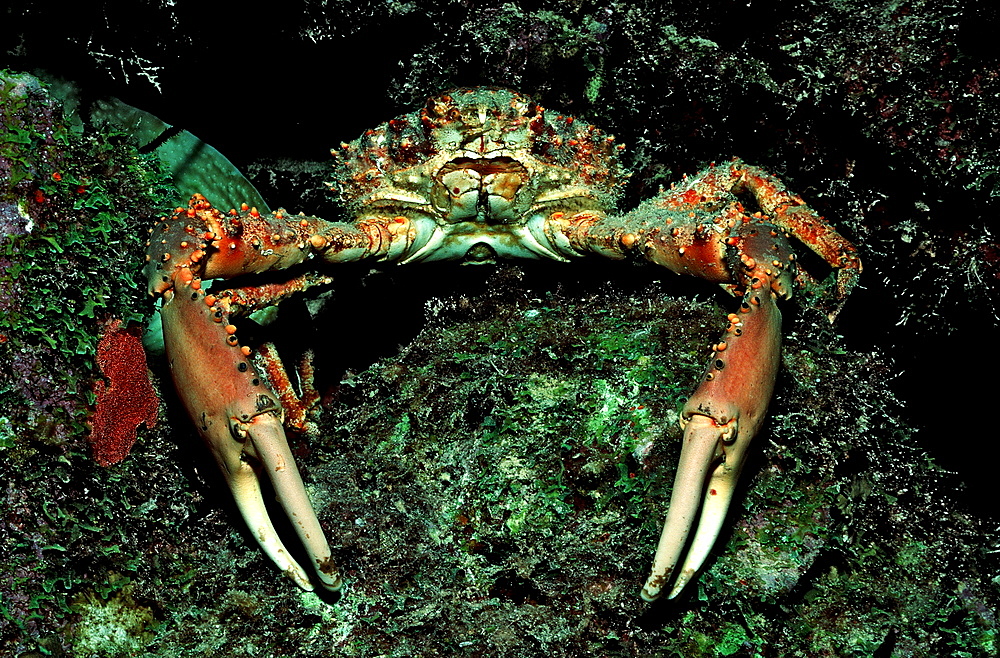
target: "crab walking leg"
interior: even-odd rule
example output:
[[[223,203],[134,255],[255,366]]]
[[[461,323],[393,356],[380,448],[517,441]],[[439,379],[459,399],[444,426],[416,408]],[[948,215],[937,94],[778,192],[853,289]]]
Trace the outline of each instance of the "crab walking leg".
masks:
[[[641,593],[646,601],[660,597],[663,586],[676,574],[676,580],[667,598],[672,598],[678,594],[702,565],[718,536],[726,515],[751,441],[763,422],[772,393],[780,359],[780,334],[781,316],[773,293],[767,288],[748,292],[739,314],[716,349],[704,379],[683,409],[684,435],[683,446],[670,505],[649,577]],[[688,540],[697,519],[697,526],[689,547]],[[683,553],[684,559],[679,571],[676,567]]]
[[[729,194],[750,193],[770,222],[793,235],[829,265],[837,270],[838,297],[845,297],[856,283],[862,267],[856,248],[809,207],[801,197],[789,191],[783,183],[774,176],[760,168],[746,163],[737,158],[729,162],[712,166],[683,185],[664,193],[659,202],[665,207],[696,207],[700,204],[712,202]]]

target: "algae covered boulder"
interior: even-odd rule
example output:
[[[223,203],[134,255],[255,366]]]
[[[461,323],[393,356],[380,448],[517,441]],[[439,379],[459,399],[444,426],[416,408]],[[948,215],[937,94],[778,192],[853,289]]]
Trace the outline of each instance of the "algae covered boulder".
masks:
[[[834,328],[816,311],[786,303],[782,368],[768,423],[756,440],[723,536],[696,582],[678,601],[646,605],[637,597],[667,505],[679,446],[676,414],[724,326],[726,295],[675,277],[607,265],[343,272],[331,291],[282,310],[273,331],[292,325],[281,347],[289,357],[312,345],[325,398],[312,435],[292,438],[297,459],[349,585],[337,604],[298,591],[260,554],[175,397],[164,360],[150,357],[154,388],[163,400],[155,429],[142,429],[129,457],[107,469],[94,463],[87,440],[99,340],[111,320],[144,323],[153,312],[137,279],[149,221],[184,199],[164,185],[164,163],[147,140],[64,111],[31,76],[5,75],[0,110],[0,459],[5,486],[0,507],[0,653],[21,656],[423,656],[995,656],[1000,585],[992,484],[977,464],[978,426],[957,437],[948,387],[968,376],[968,347],[995,329],[1000,273],[995,227],[998,159],[995,52],[972,28],[989,23],[988,10],[936,2],[810,2],[567,4],[528,8],[510,3],[303,3],[269,16],[181,3],[75,8],[78,21],[55,36],[41,4],[11,3],[7,61],[87,80],[89,97],[112,94],[205,138],[248,173],[271,205],[336,217],[322,202],[328,149],[450,87],[474,84],[508,86],[601,127],[629,146],[632,205],[706,164],[736,155],[777,173],[861,247],[866,271]],[[192,171],[192,185],[224,186],[214,161]],[[937,465],[964,469],[965,482]]]

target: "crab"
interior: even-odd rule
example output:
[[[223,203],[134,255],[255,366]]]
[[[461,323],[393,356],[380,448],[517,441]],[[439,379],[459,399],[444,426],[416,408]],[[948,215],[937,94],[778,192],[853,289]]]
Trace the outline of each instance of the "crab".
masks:
[[[304,590],[314,589],[309,574],[289,553],[275,529],[262,497],[261,478],[265,472],[309,557],[317,583],[335,593],[343,582],[290,450],[285,432],[317,398],[297,399],[272,348],[242,345],[233,321],[313,286],[328,285],[338,263],[367,260],[403,265],[442,260],[482,263],[506,259],[548,259],[567,262],[587,257],[645,260],[668,270],[716,282],[740,300],[696,388],[681,411],[682,447],[669,506],[642,599],[675,598],[700,569],[721,531],[750,442],[764,421],[779,364],[781,315],[776,299],[789,299],[797,289],[825,290],[821,283],[799,266],[789,241],[792,236],[829,264],[839,304],[856,282],[862,266],[855,247],[772,175],[739,160],[711,166],[626,212],[615,212],[628,174],[617,158],[622,146],[598,128],[546,109],[522,94],[499,88],[466,88],[433,96],[418,110],[382,124],[333,152],[336,160],[332,187],[349,213],[350,221],[335,222],[280,210],[266,214],[248,206],[223,212],[199,194],[152,228],[145,269],[151,295],[162,296],[161,318],[167,355],[179,397],[219,465],[245,521],[265,553]]]

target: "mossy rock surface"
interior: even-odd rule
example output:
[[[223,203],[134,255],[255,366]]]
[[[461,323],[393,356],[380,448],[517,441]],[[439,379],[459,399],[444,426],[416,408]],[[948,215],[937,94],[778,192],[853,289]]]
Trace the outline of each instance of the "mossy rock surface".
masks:
[[[423,275],[352,272],[317,315],[315,342],[321,362],[348,362],[354,373],[340,377],[334,364],[319,374],[331,385],[314,437],[293,438],[296,455],[348,583],[347,596],[333,604],[299,591],[260,553],[175,398],[162,360],[150,361],[165,402],[157,429],[145,431],[129,459],[105,470],[91,462],[85,436],[94,350],[103,320],[148,318],[135,275],[142,258],[145,225],[162,198],[156,164],[118,135],[59,129],[60,117],[39,86],[31,86],[2,153],[10,186],[4,189],[0,302],[29,311],[6,315],[0,354],[16,367],[0,372],[3,515],[0,537],[7,558],[0,583],[0,648],[13,655],[114,656],[533,656],[861,656],[990,655],[996,652],[997,583],[990,580],[990,535],[955,502],[956,480],[920,451],[887,384],[897,369],[879,354],[846,350],[821,314],[787,304],[783,365],[770,419],[757,440],[727,527],[698,581],[677,601],[646,605],[638,597],[667,503],[679,448],[676,415],[724,324],[725,295],[703,288],[697,302],[685,296],[696,284],[602,264],[559,268],[512,267],[491,274],[455,268]],[[375,342],[378,359],[360,358]]]
[[[883,383],[890,368],[876,355],[844,352],[821,314],[788,307],[783,367],[770,421],[759,438],[726,532],[701,576],[678,601],[646,605],[638,596],[667,504],[679,447],[675,412],[701,371],[707,347],[724,325],[724,310],[711,299],[677,299],[680,279],[656,280],[613,268],[598,269],[588,281],[550,279],[552,268],[513,267],[488,275],[463,275],[457,295],[439,295],[440,275],[369,275],[366,289],[408,295],[428,281],[425,327],[397,353],[345,378],[322,410],[317,437],[293,439],[293,446],[347,582],[346,596],[332,605],[295,589],[256,548],[207,462],[209,483],[188,476],[155,491],[158,496],[194,495],[185,522],[161,527],[173,543],[158,548],[155,562],[133,567],[133,601],[156,615],[149,655],[205,655],[224,649],[231,655],[431,656],[728,655],[867,656],[888,645],[900,656],[967,650],[973,655],[994,641],[993,593],[980,577],[976,523],[956,508],[948,493],[954,482],[913,447]],[[138,456],[129,467],[148,476],[173,464]],[[344,318],[327,328],[354,334],[356,350],[369,340]],[[177,417],[174,441],[191,441],[193,432]],[[132,551],[150,551],[138,534]],[[336,295],[326,309],[340,309]]]

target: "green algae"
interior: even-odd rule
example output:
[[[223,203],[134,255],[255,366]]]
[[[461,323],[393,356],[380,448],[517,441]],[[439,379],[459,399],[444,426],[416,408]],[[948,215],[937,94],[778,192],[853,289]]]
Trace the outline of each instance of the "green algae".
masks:
[[[912,506],[948,508],[946,475],[932,469],[920,473],[922,455],[908,444],[895,419],[878,379],[882,366],[875,356],[808,349],[798,341],[829,340],[817,314],[793,318],[785,368],[769,431],[758,439],[757,465],[745,474],[745,492],[734,507],[733,529],[714,552],[707,569],[680,601],[647,608],[637,597],[667,502],[677,453],[676,405],[699,373],[706,346],[719,330],[724,313],[712,306],[669,299],[659,289],[575,292],[487,283],[480,293],[436,302],[425,330],[400,354],[356,375],[321,419],[322,443],[312,442],[303,460],[311,491],[348,582],[347,596],[325,614],[308,604],[310,629],[292,632],[291,646],[322,641],[339,655],[524,654],[580,655],[581,651],[624,656],[640,649],[653,655],[865,655],[891,641],[898,647],[967,646],[990,639],[990,627],[976,632],[975,606],[996,596],[976,587],[961,604],[953,591],[976,577],[949,576],[939,567],[968,550],[962,569],[973,569],[972,526],[960,512],[950,511],[952,522],[925,529],[933,542],[896,542],[899,526]],[[265,580],[268,600],[279,600],[282,582],[250,548],[255,568],[244,575]],[[883,500],[903,472],[915,496],[895,496],[896,509],[888,515]],[[844,468],[865,449],[875,463],[891,452],[895,460]],[[887,612],[905,607],[907,624]],[[858,426],[880,439],[859,439]],[[253,647],[277,647],[261,636]],[[866,531],[851,537],[860,516]],[[775,609],[796,613],[782,622]],[[738,609],[741,623],[726,620]],[[248,580],[240,588],[265,586]]]
[[[145,247],[140,227],[168,196],[155,159],[141,156],[118,135],[85,132],[33,76],[0,72],[0,362],[0,407],[4,414],[0,431],[6,487],[2,497],[5,522],[0,537],[6,558],[0,596],[0,616],[5,644],[24,634],[26,645],[57,653],[70,642],[54,633],[73,616],[68,600],[81,588],[94,588],[94,574],[76,569],[74,560],[95,561],[127,574],[140,556],[124,552],[121,521],[140,505],[120,490],[121,470],[98,470],[88,458],[86,422],[94,396],[90,386],[99,373],[93,360],[101,328],[114,317],[127,322],[144,322],[149,312],[141,299],[136,266]]]
[[[79,615],[79,619],[74,625],[74,635],[73,650],[76,655],[85,656],[117,657],[133,656],[145,649],[153,638],[151,628],[154,624],[154,617],[150,609],[137,604],[126,587],[106,599],[92,590],[82,592],[76,596],[72,605]]]

